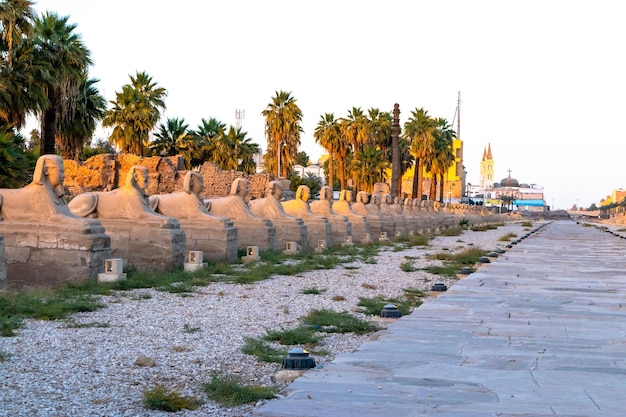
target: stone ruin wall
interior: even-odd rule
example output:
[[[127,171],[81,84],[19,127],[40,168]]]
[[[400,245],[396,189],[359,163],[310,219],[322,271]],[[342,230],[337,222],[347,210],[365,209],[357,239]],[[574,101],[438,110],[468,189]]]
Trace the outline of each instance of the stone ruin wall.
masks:
[[[150,175],[148,191],[150,195],[170,193],[182,189],[182,183],[186,173],[182,157],[140,157],[135,155],[121,154],[100,154],[92,157],[81,164],[72,160],[64,160],[65,176],[64,184],[71,197],[90,191],[110,191],[123,185],[129,169],[135,165],[147,166]],[[268,183],[273,177],[269,174],[259,174],[249,175],[243,172],[222,170],[213,163],[205,162],[200,169],[205,185],[205,197],[223,197],[229,195],[231,185],[234,179],[243,177],[249,181],[251,199],[263,197]]]

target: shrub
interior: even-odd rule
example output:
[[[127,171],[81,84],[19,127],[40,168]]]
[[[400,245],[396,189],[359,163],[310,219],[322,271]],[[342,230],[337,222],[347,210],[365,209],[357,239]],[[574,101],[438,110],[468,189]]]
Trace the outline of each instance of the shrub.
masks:
[[[262,399],[271,399],[275,397],[276,391],[275,387],[252,386],[242,385],[238,380],[233,377],[221,377],[215,374],[209,383],[203,384],[203,389],[209,398],[223,406],[232,407],[258,401]]]
[[[142,398],[142,402],[145,408],[153,410],[158,410],[170,412],[177,412],[183,409],[196,410],[201,403],[201,401],[195,398],[183,396],[178,392],[168,390],[164,385],[158,385],[151,389],[144,391]]]

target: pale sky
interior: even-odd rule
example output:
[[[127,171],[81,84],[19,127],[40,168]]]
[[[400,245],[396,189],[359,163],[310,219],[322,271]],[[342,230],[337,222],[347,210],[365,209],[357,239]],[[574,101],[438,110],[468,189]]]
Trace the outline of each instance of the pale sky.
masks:
[[[302,148],[315,162],[323,152],[312,139],[315,126],[324,113],[334,113],[336,118],[344,117],[353,106],[391,111],[395,102],[400,104],[402,126],[414,109],[424,107],[431,116],[453,120],[459,90],[462,96],[461,126],[467,182],[478,183],[480,163],[484,148],[491,143],[497,181],[510,175],[521,182],[543,186],[547,204],[566,209],[577,203],[583,208],[598,202],[616,188],[626,188],[624,131],[619,130],[626,111],[626,63],[623,54],[626,31],[624,20],[626,4],[619,0],[544,0],[508,1],[442,0],[420,1],[320,0],[312,1],[242,0],[157,2],[145,0],[36,0],[35,10],[69,15],[95,61],[89,75],[101,80],[98,85],[106,99],[110,101],[136,71],[145,71],[167,92],[165,117],[184,118],[191,128],[197,128],[201,118],[213,117],[235,126],[235,109],[246,110],[241,128],[265,150],[263,111],[278,90],[290,91],[303,113]]]

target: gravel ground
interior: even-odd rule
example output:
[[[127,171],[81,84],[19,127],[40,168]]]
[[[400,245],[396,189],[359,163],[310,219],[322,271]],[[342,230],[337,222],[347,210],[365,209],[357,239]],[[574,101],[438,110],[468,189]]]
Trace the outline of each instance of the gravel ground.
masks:
[[[439,262],[426,260],[424,255],[444,250],[460,250],[472,245],[489,251],[505,245],[499,238],[511,232],[520,237],[527,229],[517,222],[483,232],[466,231],[462,236],[433,238],[428,246],[396,251],[389,247],[380,250],[376,264],[355,262],[329,270],[314,271],[295,276],[278,276],[250,285],[216,283],[199,289],[190,297],[151,290],[135,290],[101,298],[106,307],[95,312],[76,314],[70,320],[48,321],[28,320],[15,337],[0,338],[0,397],[0,416],[46,417],[87,416],[166,416],[172,413],[144,409],[142,405],[142,392],[159,384],[183,394],[205,399],[197,411],[183,410],[176,416],[250,416],[255,404],[225,409],[203,396],[201,385],[210,380],[212,374],[237,375],[246,384],[274,385],[273,376],[282,366],[278,364],[257,363],[256,358],[240,353],[245,337],[261,337],[268,331],[297,326],[300,317],[315,309],[328,309],[353,312],[365,318],[356,308],[359,297],[399,297],[407,287],[428,290],[436,280],[451,286],[454,280],[432,275],[423,271],[403,272],[399,266],[409,258],[417,268]],[[326,337],[316,348],[331,352],[327,357],[314,357],[319,364],[329,361],[341,353],[355,349],[370,337],[347,334]],[[156,366],[139,366],[134,363],[141,354],[153,359]],[[320,294],[302,294],[301,290],[314,287],[327,290]],[[71,323],[91,324],[93,327],[71,327]],[[94,327],[100,322],[109,327]],[[382,329],[386,324],[376,321]]]

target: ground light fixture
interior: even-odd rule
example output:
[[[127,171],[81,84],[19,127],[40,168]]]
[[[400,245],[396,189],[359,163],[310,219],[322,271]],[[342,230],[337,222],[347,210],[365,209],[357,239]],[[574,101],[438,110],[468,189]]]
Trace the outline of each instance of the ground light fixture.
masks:
[[[316,367],[315,361],[310,355],[308,351],[302,348],[294,348],[288,352],[288,356],[283,359],[283,368],[290,370],[304,370]]]

